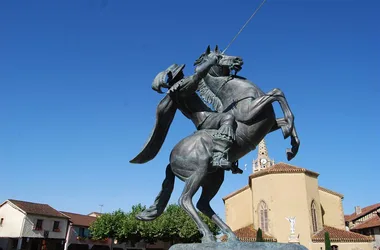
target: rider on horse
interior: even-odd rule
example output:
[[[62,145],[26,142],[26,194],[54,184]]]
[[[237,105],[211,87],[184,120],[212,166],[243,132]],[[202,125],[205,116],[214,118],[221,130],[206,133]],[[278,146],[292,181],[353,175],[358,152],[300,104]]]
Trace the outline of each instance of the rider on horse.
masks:
[[[233,173],[241,173],[242,171],[233,163],[228,160],[228,152],[235,140],[236,124],[234,116],[230,114],[215,112],[208,108],[196,93],[198,86],[201,81],[208,73],[212,66],[216,64],[218,60],[218,56],[214,56],[211,60],[200,67],[197,70],[194,74],[188,77],[184,77],[183,68],[184,70],[185,65],[181,65],[173,64],[164,71],[160,72],[155,78],[152,85],[153,89],[161,93],[160,87],[165,87],[170,88],[168,94],[176,104],[178,109],[189,119],[192,121],[198,130],[205,129],[215,129],[219,130],[213,135],[213,141],[214,143],[212,165],[227,170],[232,170]]]

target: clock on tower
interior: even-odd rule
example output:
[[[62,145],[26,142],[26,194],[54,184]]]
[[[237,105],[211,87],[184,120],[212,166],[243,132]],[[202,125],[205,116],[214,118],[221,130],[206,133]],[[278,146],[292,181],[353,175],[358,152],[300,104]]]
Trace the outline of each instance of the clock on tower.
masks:
[[[268,155],[268,152],[264,138],[259,144],[258,147],[258,156],[256,160],[254,160],[253,165],[253,172],[256,172],[265,169],[274,165],[274,161],[270,159]]]

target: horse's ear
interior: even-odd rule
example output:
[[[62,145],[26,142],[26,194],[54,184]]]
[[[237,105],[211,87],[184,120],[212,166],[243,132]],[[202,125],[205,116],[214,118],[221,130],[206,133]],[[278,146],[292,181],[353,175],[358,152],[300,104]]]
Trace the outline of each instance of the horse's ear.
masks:
[[[206,55],[210,54],[211,51],[210,46],[211,45],[209,45],[206,50]]]
[[[217,44],[215,47],[215,48],[214,52],[219,53],[219,49]]]

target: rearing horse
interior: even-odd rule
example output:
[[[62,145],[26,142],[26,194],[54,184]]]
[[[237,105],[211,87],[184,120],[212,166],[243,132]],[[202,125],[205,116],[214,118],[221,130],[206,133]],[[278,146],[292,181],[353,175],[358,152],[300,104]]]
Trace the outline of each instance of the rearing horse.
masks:
[[[209,46],[194,64],[198,67],[217,54],[220,58],[217,65],[213,66],[199,87],[200,96],[213,105],[217,112],[226,112],[234,115],[237,123],[236,140],[230,151],[229,156],[230,161],[236,161],[254,149],[266,134],[281,128],[284,138],[291,136],[292,148],[287,151],[288,160],[292,159],[297,153],[300,144],[294,125],[294,118],[282,91],[275,89],[266,94],[251,82],[241,77],[230,75],[231,70],[239,71],[243,64],[241,57],[222,55],[217,47],[212,52]],[[190,216],[195,222],[203,237],[202,242],[216,241],[213,235],[197,213],[192,202],[193,195],[202,187],[202,193],[196,206],[200,211],[213,220],[223,233],[227,234],[229,242],[238,240],[232,230],[218,217],[210,206],[210,202],[217,193],[224,180],[224,170],[213,168],[211,163],[213,143],[212,137],[216,130],[206,129],[197,131],[193,134],[181,140],[173,149],[170,155],[170,163],[166,169],[166,176],[161,189],[153,205],[135,217],[141,220],[153,220],[162,214],[169,200],[174,187],[175,176],[185,182],[185,187],[179,199],[179,204]],[[162,131],[151,136],[158,139],[144,148],[154,148],[154,150],[145,150],[130,162],[137,163],[142,163],[154,158],[162,144],[170,125],[171,121],[164,123],[157,119],[156,124]],[[166,96],[160,104],[173,116],[168,116],[158,113],[157,117],[172,119],[176,110],[169,105],[170,101]],[[284,113],[284,117],[277,120],[271,102],[278,101]]]
[[[287,150],[287,159],[290,160],[297,154],[300,143],[294,125],[294,118],[283,92],[276,88],[266,94],[252,82],[242,77],[236,76],[231,76],[231,70],[240,71],[244,61],[239,57],[223,55],[219,63],[211,68],[208,75],[204,78],[199,87],[199,92],[201,97],[215,108],[217,112],[222,112],[231,113],[236,119],[238,124],[237,135],[239,147],[231,149],[230,160],[237,160],[255,148],[266,134],[281,128],[285,140],[291,135],[291,142],[292,148]],[[196,61],[194,65],[198,67],[207,60],[207,56],[212,53],[220,54],[218,47],[217,45],[214,51],[210,51],[209,46],[206,50]],[[284,118],[276,119],[274,111],[271,103],[278,101],[284,114]],[[257,123],[266,123],[258,128]]]

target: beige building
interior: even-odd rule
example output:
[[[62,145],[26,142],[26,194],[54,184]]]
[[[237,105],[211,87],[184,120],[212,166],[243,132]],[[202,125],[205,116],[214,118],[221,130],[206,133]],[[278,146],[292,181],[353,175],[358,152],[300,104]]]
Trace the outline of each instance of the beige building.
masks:
[[[346,230],[342,203],[343,195],[318,185],[318,173],[302,168],[283,163],[275,163],[269,157],[264,139],[258,146],[258,157],[253,163],[253,172],[248,179],[248,185],[234,192],[223,198],[225,204],[226,222],[242,241],[255,241],[257,229],[261,228],[264,234],[264,240],[271,241],[300,243],[309,249],[318,250],[324,249],[324,233],[329,231],[332,249],[349,250],[354,249],[373,250],[374,245],[373,238]]]

